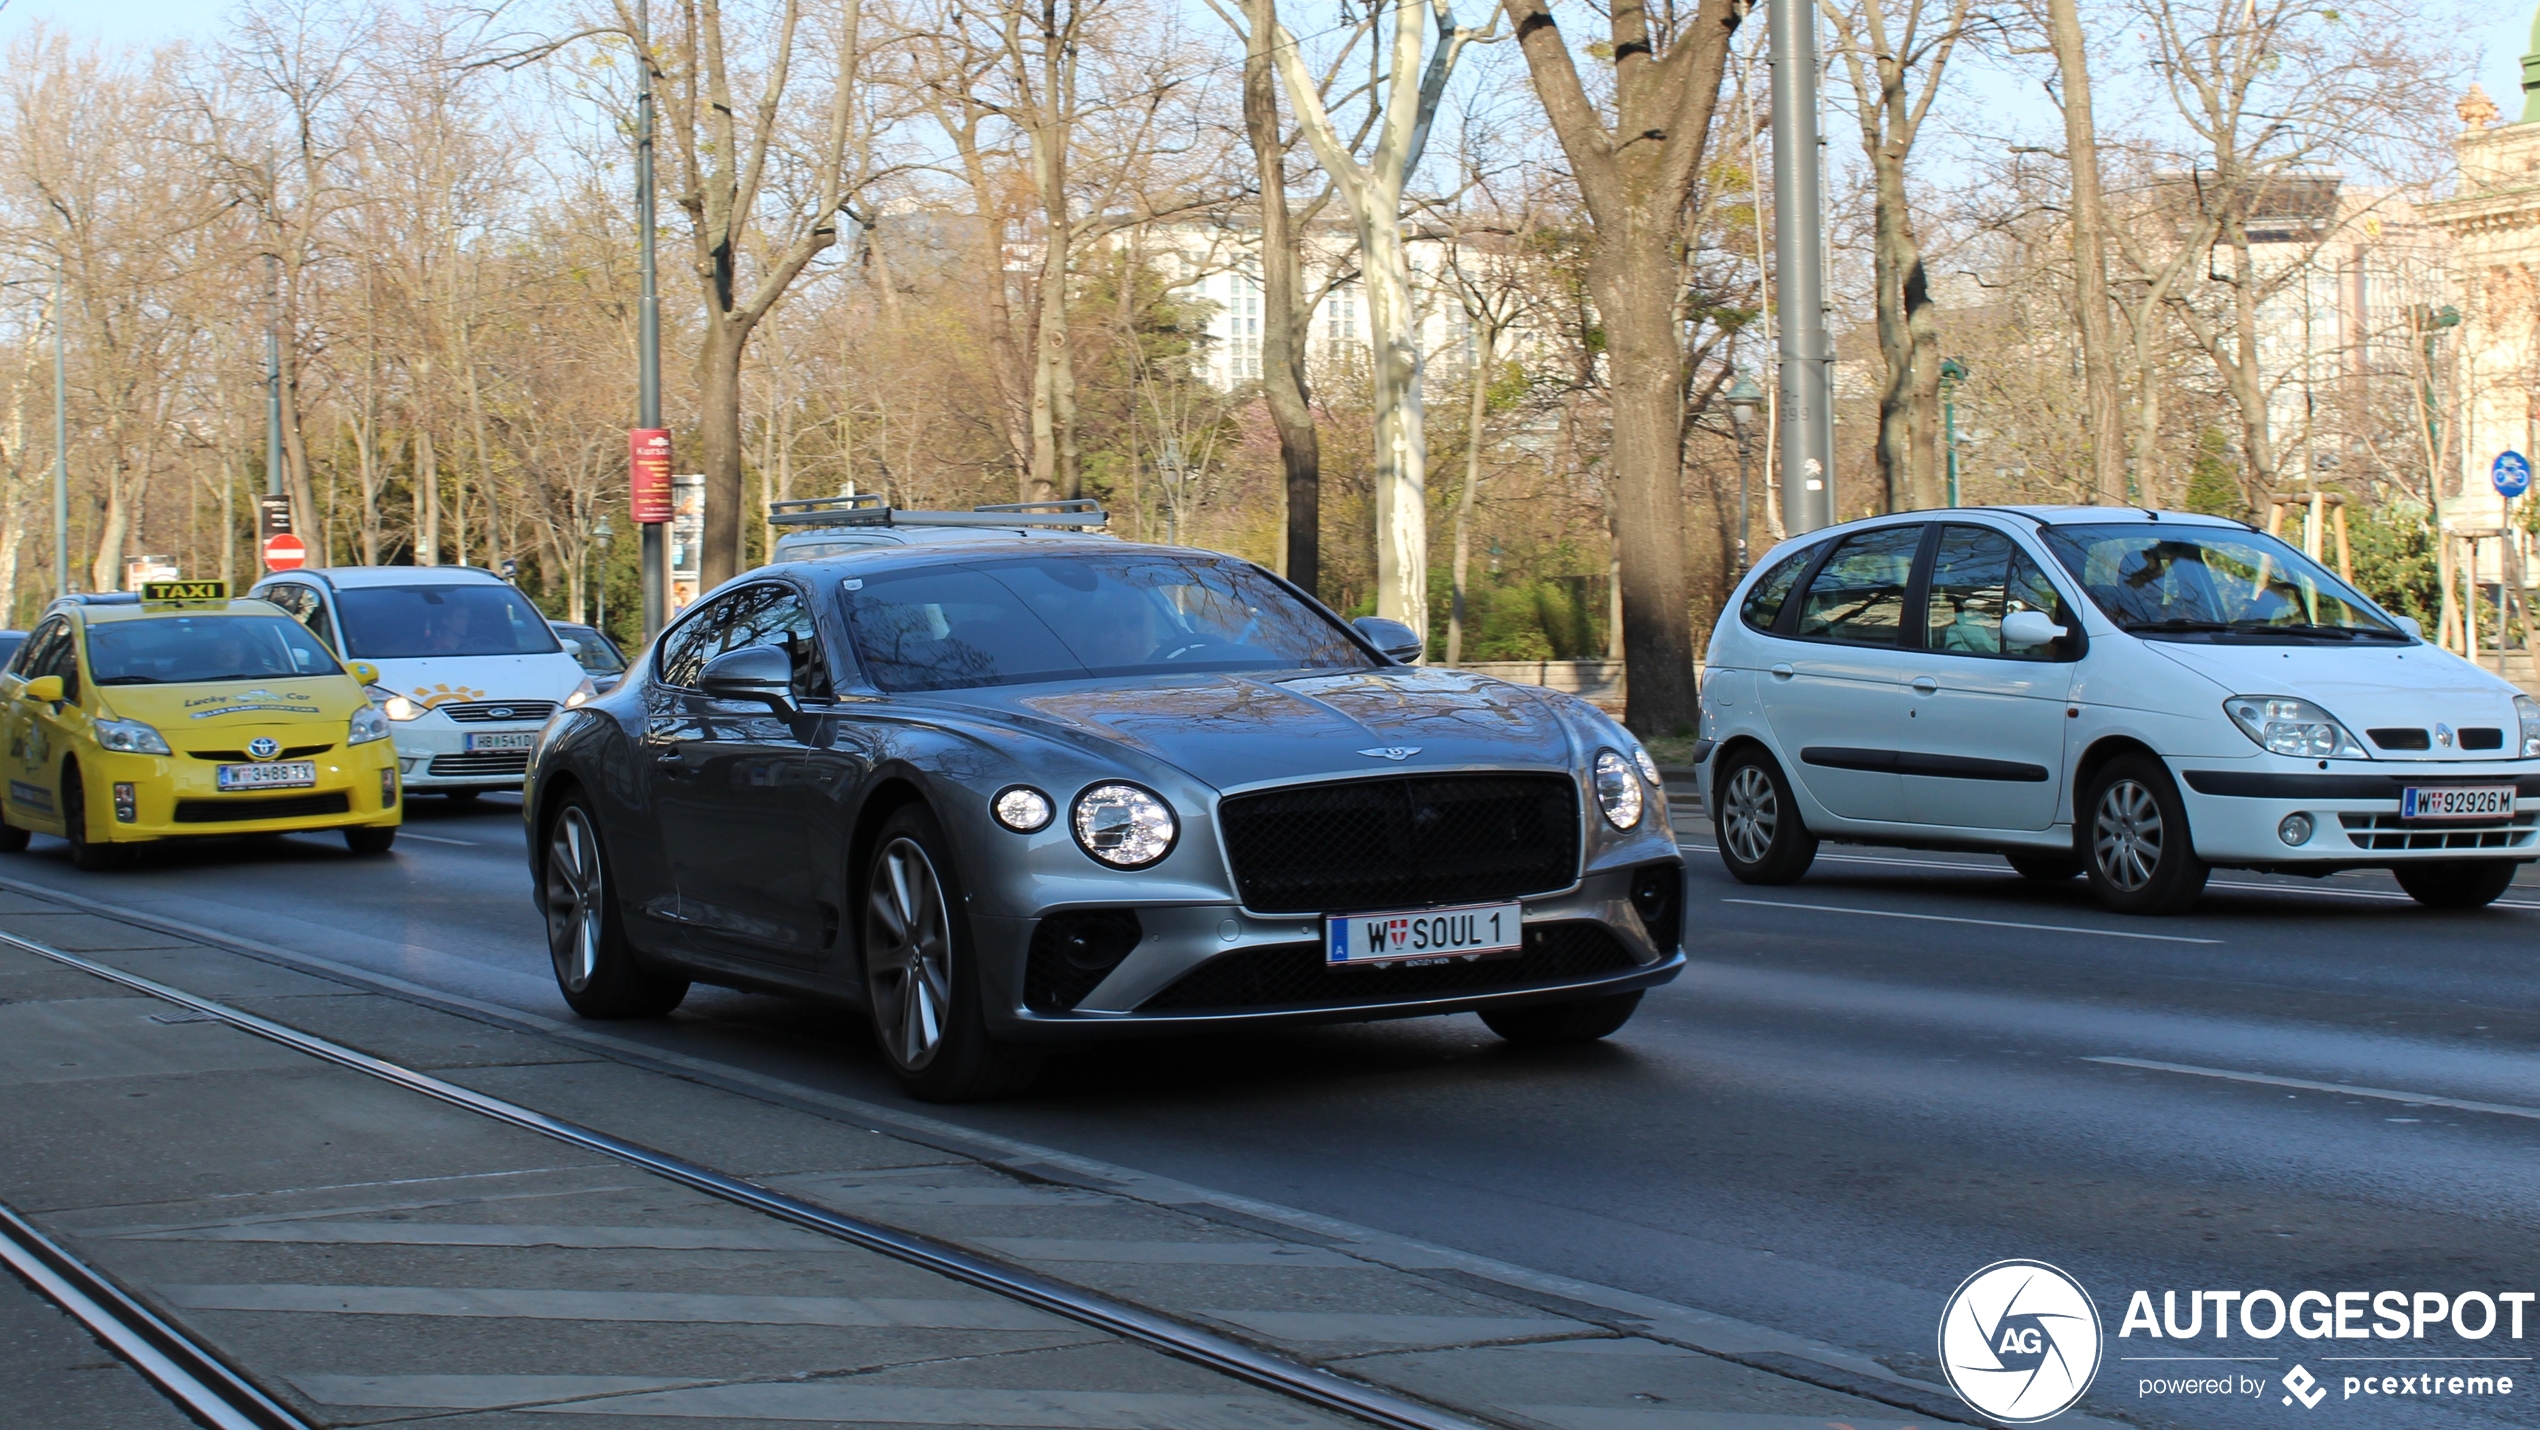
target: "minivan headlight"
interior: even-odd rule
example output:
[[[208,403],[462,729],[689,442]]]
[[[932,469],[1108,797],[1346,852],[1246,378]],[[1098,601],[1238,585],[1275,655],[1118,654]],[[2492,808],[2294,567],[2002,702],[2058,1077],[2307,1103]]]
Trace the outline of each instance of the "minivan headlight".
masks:
[[[2520,727],[2518,748],[2522,758],[2540,756],[2540,701],[2529,695],[2517,695],[2514,701]]]
[[[2289,696],[2237,696],[2225,702],[2226,711],[2250,739],[2271,753],[2299,757],[2369,758],[2368,754],[2332,716],[2313,703]]]
[[[1140,787],[1124,783],[1105,783],[1086,790],[1075,800],[1070,825],[1082,850],[1103,864],[1120,869],[1144,868],[1161,860],[1170,852],[1179,831],[1172,811],[1161,798]]]
[[[388,719],[402,723],[419,718],[428,709],[403,696],[376,684],[364,687],[366,692]]]
[[[94,721],[92,727],[95,738],[102,748],[115,752],[166,755],[171,753],[170,746],[155,728],[145,723],[122,719],[102,718]]]
[[[1606,820],[1619,830],[1631,830],[1640,822],[1644,808],[1644,797],[1641,783],[1631,763],[1615,751],[1603,750],[1597,754],[1592,767],[1593,784],[1599,806]]]
[[[350,719],[347,746],[356,746],[389,738],[390,729],[387,719],[378,708],[366,705],[354,712]]]

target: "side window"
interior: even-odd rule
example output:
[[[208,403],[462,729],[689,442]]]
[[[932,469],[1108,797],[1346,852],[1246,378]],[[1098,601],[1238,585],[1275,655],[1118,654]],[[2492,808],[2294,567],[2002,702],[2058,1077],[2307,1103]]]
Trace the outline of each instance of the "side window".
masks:
[[[41,664],[32,672],[37,675],[58,675],[63,679],[65,700],[77,701],[81,695],[77,639],[66,626],[57,632]]]
[[[296,583],[281,583],[268,589],[265,598],[297,619],[323,643],[331,647],[335,644],[331,620],[322,596],[315,589]]]
[[[1811,581],[1803,598],[1797,632],[1801,637],[1846,643],[1895,647],[1900,641],[1908,582],[1924,528],[1919,524],[1863,532],[1846,539]]]
[[[2014,551],[2009,539],[1996,531],[1953,524],[1944,528],[1936,547],[1926,607],[1927,645],[1932,650],[1958,654],[2001,655],[2000,625],[2005,612],[2006,587]]]
[[[813,618],[800,593],[788,585],[771,582],[747,587],[728,598],[732,606],[716,654],[762,645],[774,645],[786,650],[793,665],[793,694],[800,700],[825,701],[831,697],[830,686]]]
[[[685,689],[695,689],[704,664],[722,649],[721,636],[730,616],[733,597],[724,597],[706,604],[662,639],[656,657],[657,676],[664,684]]]
[[[1764,574],[1749,590],[1740,612],[1742,623],[1757,631],[1770,632],[1775,625],[1795,583],[1822,547],[1812,545],[1780,561]]]
[[[42,672],[44,664],[51,658],[53,646],[63,638],[66,623],[58,617],[43,622],[18,651],[9,668],[10,672],[24,678],[31,678]]]

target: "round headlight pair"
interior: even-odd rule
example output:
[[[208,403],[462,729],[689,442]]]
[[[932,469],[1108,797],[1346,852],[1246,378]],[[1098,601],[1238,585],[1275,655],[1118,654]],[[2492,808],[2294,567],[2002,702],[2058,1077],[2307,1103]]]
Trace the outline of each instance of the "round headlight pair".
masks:
[[[1104,866],[1135,870],[1157,863],[1171,851],[1178,836],[1178,824],[1170,807],[1157,795],[1138,786],[1115,782],[1092,786],[1077,797],[1071,812],[1070,829],[1081,849]],[[992,816],[1003,826],[1017,833],[1033,833],[1049,825],[1056,811],[1050,798],[1038,789],[1017,785],[1001,790],[991,801]]]
[[[1599,751],[1592,765],[1592,778],[1597,801],[1604,818],[1617,829],[1628,830],[1637,826],[1644,813],[1645,799],[1639,773],[1623,755],[1610,749]]]

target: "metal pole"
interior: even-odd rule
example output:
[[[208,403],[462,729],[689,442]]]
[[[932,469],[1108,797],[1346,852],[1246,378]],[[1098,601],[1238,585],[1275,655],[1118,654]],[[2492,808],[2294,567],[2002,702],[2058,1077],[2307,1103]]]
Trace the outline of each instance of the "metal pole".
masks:
[[[277,275],[273,288],[273,308],[269,316],[266,358],[266,374],[268,427],[266,489],[267,495],[283,495],[286,490],[283,469],[284,447],[281,414],[281,388],[278,344],[279,296]]]
[[[637,213],[641,294],[639,310],[639,427],[652,429],[661,427],[659,325],[655,227],[656,205],[654,174],[654,106],[649,39],[649,0],[636,0],[638,69],[637,164]],[[665,625],[667,610],[667,549],[664,523],[643,522],[639,523],[643,637],[648,643]]]
[[[1963,364],[1953,358],[1944,360],[1941,370],[1941,391],[1944,413],[1944,435],[1946,462],[1947,506],[1954,509],[1960,506],[1960,456],[1955,434],[1954,409],[1955,388],[1967,373]]]
[[[1825,326],[1821,190],[1813,0],[1769,0],[1774,189],[1777,226],[1775,246],[1780,359],[1778,381],[1784,523],[1791,534],[1819,529],[1834,522],[1832,388],[1834,352]]]
[[[69,513],[66,434],[66,365],[64,335],[66,297],[62,269],[56,260],[54,305],[54,349],[55,385],[54,404],[55,452],[53,482],[54,589],[57,597],[71,591],[67,525]]]
[[[1738,421],[1736,439],[1740,477],[1738,520],[1736,540],[1736,574],[1742,577],[1749,568],[1749,479],[1751,439],[1747,421]]]

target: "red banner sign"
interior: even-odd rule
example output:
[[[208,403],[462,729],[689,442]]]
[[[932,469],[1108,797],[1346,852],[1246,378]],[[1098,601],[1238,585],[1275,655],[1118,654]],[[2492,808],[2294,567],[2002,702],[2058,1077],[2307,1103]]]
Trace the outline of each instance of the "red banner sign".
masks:
[[[267,537],[261,546],[264,563],[269,570],[288,570],[305,566],[307,549],[304,540],[296,535],[286,532]]]
[[[631,512],[635,522],[656,524],[669,522],[673,515],[671,483],[672,457],[670,432],[662,429],[630,429]]]

